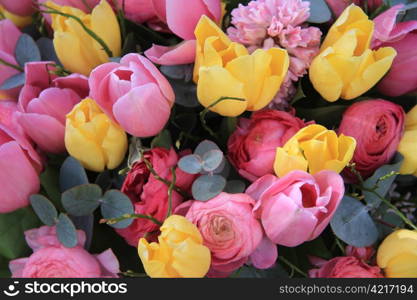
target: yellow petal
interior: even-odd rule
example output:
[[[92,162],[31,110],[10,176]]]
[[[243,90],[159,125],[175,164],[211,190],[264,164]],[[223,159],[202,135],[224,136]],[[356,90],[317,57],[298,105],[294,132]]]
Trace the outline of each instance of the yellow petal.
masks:
[[[176,247],[173,252],[173,260],[172,267],[178,272],[181,277],[186,278],[200,278],[205,276],[210,268],[211,260],[210,250],[205,246],[201,244],[197,243],[193,239],[188,238]]]
[[[388,266],[384,270],[386,277],[391,278],[417,278],[417,255],[409,254],[410,253],[405,253],[395,257],[389,261]]]
[[[378,249],[377,256],[377,263],[380,268],[385,268],[389,265],[391,260],[396,257],[400,256],[407,253],[413,255],[417,256],[417,232],[410,230],[402,229],[394,232],[389,235],[385,239],[382,243]]]
[[[308,166],[308,162],[300,152],[296,154],[292,150],[293,154],[292,154],[280,147],[277,147],[276,154],[274,164],[274,170],[275,174],[279,177],[283,177],[288,173],[295,170],[307,171]],[[296,143],[296,141],[293,142]]]
[[[160,227],[161,233],[161,237],[168,242],[174,243],[178,243],[183,241],[189,237],[197,243],[201,244],[203,240],[201,235],[199,231],[195,225],[182,216],[176,215],[172,215],[164,221],[164,225]]]
[[[417,147],[417,130],[406,130],[402,138],[398,147],[398,151],[404,156],[404,160],[401,166],[400,171],[401,174],[417,174],[417,155],[415,155]]]
[[[8,11],[1,5],[0,6],[0,12],[4,17],[5,18],[10,20],[18,27],[22,28],[32,23],[33,19],[32,20],[32,16],[20,16],[12,13]]]
[[[102,144],[103,151],[105,155],[108,169],[113,169],[119,166],[122,161],[123,161],[128,148],[128,143],[127,136],[124,130],[116,124],[112,122],[108,117],[105,122],[110,123]]]

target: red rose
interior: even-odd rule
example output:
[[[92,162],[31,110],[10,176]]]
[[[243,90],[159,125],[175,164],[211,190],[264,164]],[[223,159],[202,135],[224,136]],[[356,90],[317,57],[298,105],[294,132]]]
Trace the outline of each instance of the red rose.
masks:
[[[168,210],[168,186],[154,177],[147,168],[144,162],[137,162],[133,167],[128,174],[123,184],[121,191],[127,195],[133,203],[135,208],[135,213],[150,215],[162,222],[163,222]],[[162,148],[155,148],[145,153],[145,158],[150,161],[154,169],[159,176],[170,181],[172,180],[171,171],[171,167],[176,166],[178,159],[178,155],[173,149],[169,150]],[[129,244],[136,247],[139,239],[147,233],[151,233],[158,230],[158,226],[151,221],[143,219],[135,219],[133,223],[127,228],[116,230]],[[193,182],[194,176],[186,173],[178,168],[176,170],[176,186],[184,190],[188,190]],[[172,197],[172,208],[173,210],[184,200],[180,194],[173,190]]]
[[[264,110],[252,114],[251,119],[241,118],[236,130],[230,137],[228,143],[228,158],[238,171],[240,175],[249,180],[254,181],[260,177],[267,174],[273,174],[273,163],[275,158],[276,148],[282,146],[300,129],[307,125],[302,120],[287,112],[274,110]]]
[[[309,270],[309,278],[383,278],[380,267],[375,266],[371,266],[367,264],[361,260],[355,257],[351,256],[347,256],[343,257],[336,257],[328,261],[325,261],[320,259],[314,258],[314,264],[320,268]]]
[[[358,143],[353,157],[353,161],[356,165],[356,170],[360,172],[362,177],[366,178],[372,175],[376,169],[385,164],[389,163],[396,151],[404,130],[404,124],[405,114],[401,106],[385,100],[379,99],[374,100],[369,100],[356,103],[351,106],[345,111],[338,133],[354,137]],[[352,174],[345,172],[349,179],[355,180]]]

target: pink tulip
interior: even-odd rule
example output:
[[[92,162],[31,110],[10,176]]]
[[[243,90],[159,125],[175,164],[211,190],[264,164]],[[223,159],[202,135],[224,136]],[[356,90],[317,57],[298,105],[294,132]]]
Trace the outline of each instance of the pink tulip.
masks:
[[[101,1],[99,0],[87,0],[83,1],[77,0],[38,0],[39,3],[44,4],[48,1],[51,1],[58,5],[63,6],[68,6],[76,8],[81,10],[85,12],[91,12],[92,8],[93,8]],[[15,1],[16,3],[16,0],[12,0],[10,1]],[[111,0],[107,2],[111,3]]]
[[[364,9],[365,9],[369,12],[371,12],[375,10],[383,4],[383,0],[325,0],[333,13],[334,16],[337,17],[341,14],[346,7],[353,3],[354,4],[360,6]]]
[[[26,81],[19,98],[19,105],[21,112],[17,113],[19,122],[27,134],[42,150],[52,153],[61,153],[65,151],[64,135],[65,131],[65,117],[79,101],[88,96],[88,80],[84,75],[75,74],[65,77],[58,77],[49,73],[53,68],[50,62],[34,62],[26,64],[25,69]]]
[[[30,195],[38,192],[40,183],[38,175],[42,169],[42,165],[41,160],[38,154],[34,149],[17,122],[16,117],[17,107],[14,102],[6,101],[0,102],[0,180],[1,184],[0,195],[0,213],[7,213],[26,206],[29,204],[28,199]]]
[[[195,60],[196,48],[196,40],[188,40],[174,46],[169,47],[154,45],[149,49],[145,53],[146,57],[150,60],[156,64],[165,65],[172,65],[189,64]]]
[[[303,243],[317,238],[323,231],[330,221],[338,206],[344,194],[344,185],[343,180],[339,174],[331,171],[322,171],[314,175],[301,171],[294,171],[281,178],[276,177],[268,174],[255,181],[245,192],[253,198],[258,200],[254,208],[254,212],[261,221],[267,237],[273,242],[277,244],[289,247],[294,247]]]
[[[121,59],[120,63],[107,63],[99,66],[93,70],[89,78],[90,96],[94,99],[107,115],[123,127],[125,131],[135,136],[142,137],[148,137],[153,136],[159,133],[165,125],[169,118],[171,107],[174,102],[175,96],[171,86],[167,80],[151,62],[143,56],[136,54],[128,54]]]
[[[0,58],[10,64],[17,65],[14,54],[16,45],[19,38],[21,34],[20,30],[8,19],[0,20]],[[4,84],[4,81],[13,76],[19,73],[19,71],[15,69],[0,63],[0,85]],[[13,88],[15,89],[4,90],[0,90],[0,99],[5,98],[17,98],[20,88]]]
[[[414,70],[414,66],[417,61],[417,51],[415,46],[417,42],[417,21],[411,21],[396,23],[396,19],[401,10],[402,5],[397,5],[375,18],[375,32],[373,37],[372,46],[376,48],[389,46],[395,48],[397,55],[389,72],[378,85],[378,90],[385,95],[394,97],[413,92],[417,90],[417,74]]]
[[[1,5],[8,11],[14,14],[21,16],[27,16],[32,15],[35,11],[35,6],[33,0],[0,0],[0,5]]]

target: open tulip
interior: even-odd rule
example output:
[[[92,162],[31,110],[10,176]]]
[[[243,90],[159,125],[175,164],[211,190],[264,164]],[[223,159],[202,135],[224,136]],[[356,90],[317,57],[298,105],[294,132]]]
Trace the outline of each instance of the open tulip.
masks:
[[[106,168],[113,169],[117,167],[123,160],[127,150],[127,137],[125,132],[105,115],[95,101],[90,98],[86,98],[74,107],[70,113],[66,116],[65,143],[66,148],[70,155],[79,160],[85,168],[93,171],[100,172]]]
[[[87,33],[77,21],[69,17],[57,14],[52,14],[52,27],[54,31],[54,47],[59,59],[66,69],[72,72],[82,74],[88,76],[92,69],[97,66],[109,61],[109,56],[97,40]],[[111,6],[104,0],[102,0],[93,10],[91,14],[87,14],[76,8],[65,6],[59,6],[52,2],[47,2],[46,5],[51,8],[66,14],[72,15],[79,18],[85,26],[95,33],[107,46],[114,57],[120,56],[121,52],[121,38],[119,24]]]
[[[149,243],[143,238],[139,239],[138,252],[146,272],[150,277],[157,278],[195,278],[204,277],[209,269],[211,260],[210,251],[207,247],[203,245],[203,239],[197,227],[185,218],[178,215],[172,215],[164,221],[164,223],[160,229],[161,233],[158,239],[158,243],[153,242]]]
[[[267,50],[259,49],[250,55],[244,46],[229,39],[214,22],[204,15],[197,26],[195,32],[197,43],[196,61],[194,69],[194,81],[198,84],[197,91],[198,99],[202,105],[221,115],[233,117],[242,114],[245,110],[254,111],[264,108],[271,101],[278,91],[287,72],[289,64],[289,58],[286,50],[275,48]],[[214,105],[214,103],[222,97],[230,97],[243,99],[241,101],[233,99],[226,99]]]
[[[386,277],[393,278],[398,277],[402,278],[406,277],[417,278],[417,231],[402,229],[403,230],[398,230],[390,234],[382,243],[378,249],[377,256],[377,260],[378,266],[384,270]]]
[[[38,192],[40,187],[39,174],[42,169],[41,159],[17,122],[16,117],[17,106],[14,102],[2,101],[0,104],[0,180],[1,184],[0,195],[0,213],[7,213],[29,205],[29,196]]]
[[[326,100],[332,102],[341,98],[347,100],[353,99],[363,94],[375,85],[388,71],[396,55],[395,49],[388,47],[384,47],[374,51],[369,48],[374,29],[374,24],[362,10],[362,9],[354,5],[349,5],[332,26],[329,31],[320,49],[320,54],[313,61],[311,65],[309,75],[314,87],[322,96]]]
[[[403,136],[398,147],[398,151],[404,156],[404,160],[401,166],[400,171],[401,174],[412,174],[417,177],[417,158],[415,154],[417,149],[417,106],[413,106],[415,107],[407,113],[405,120],[405,131]]]
[[[335,131],[326,129],[323,125],[312,124],[300,130],[282,147],[277,147],[274,165],[274,169],[277,176],[281,177],[294,170],[308,171],[311,175],[323,170],[330,170],[340,174],[343,169],[352,159],[356,145],[356,140],[352,137],[343,135],[337,136]]]

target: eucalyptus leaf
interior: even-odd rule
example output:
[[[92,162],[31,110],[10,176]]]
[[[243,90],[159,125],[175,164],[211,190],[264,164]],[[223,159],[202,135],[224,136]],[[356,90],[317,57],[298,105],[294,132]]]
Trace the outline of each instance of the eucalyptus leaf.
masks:
[[[244,193],[246,186],[244,182],[240,180],[230,180],[232,181],[228,181],[224,190],[226,192],[231,194]]]
[[[16,60],[21,67],[24,67],[27,62],[41,61],[41,54],[38,47],[36,43],[31,36],[25,33],[24,33],[22,34],[21,34],[17,42],[15,50],[15,56]]]
[[[132,203],[130,199],[126,195],[121,192],[117,190],[108,190],[102,198],[101,205],[101,213],[104,219],[110,219],[119,218],[127,214],[134,214],[134,208]],[[127,219],[111,225],[109,225],[115,228],[125,228],[129,226],[133,221],[132,219]]]
[[[310,16],[308,20],[308,22],[313,23],[325,23],[331,20],[332,14],[328,6],[324,0],[305,0],[309,2],[310,2]]]
[[[224,158],[223,152],[219,150],[210,150],[203,155],[202,160],[202,166],[204,170],[208,172],[212,172],[218,168],[222,163]]]
[[[61,201],[65,209],[70,215],[77,216],[86,216],[92,214],[99,205],[102,194],[102,190],[98,185],[94,184],[86,184],[77,186],[65,191],[62,195]]]
[[[185,156],[180,159],[178,163],[178,167],[185,172],[191,174],[198,174],[201,172],[203,165],[202,158],[201,160],[200,156],[194,154],[190,154]]]
[[[182,80],[169,79],[169,81],[174,91],[175,95],[175,103],[185,107],[194,108],[200,106],[200,104],[197,97],[197,86],[192,82],[186,82]]]
[[[91,214],[87,216],[76,217],[74,216],[70,216],[70,217],[76,228],[77,229],[84,231],[86,235],[86,241],[84,247],[87,251],[90,247],[92,242],[94,225],[94,216],[95,215]]]
[[[160,67],[160,71],[167,77],[171,79],[180,80],[184,80],[189,79],[193,71],[193,65],[191,64],[187,64],[183,65],[179,65],[165,66],[164,65]]]
[[[7,90],[11,89],[24,85],[25,81],[25,73],[19,73],[10,77],[4,81],[0,87],[0,90]]]
[[[202,175],[195,180],[192,186],[192,194],[194,199],[200,201],[207,201],[215,197],[221,193],[224,189],[226,185],[226,179],[219,175]]]
[[[52,61],[60,65],[62,65],[61,64],[56,54],[53,42],[50,38],[42,37],[36,41],[36,43],[40,51],[42,61]]]
[[[56,225],[56,231],[58,239],[61,243],[63,245],[68,248],[72,248],[76,246],[78,242],[77,238],[77,234],[75,226],[69,217],[65,214],[61,213],[58,218],[58,221]]]
[[[71,188],[79,185],[88,184],[88,178],[84,168],[79,161],[69,155],[61,166],[59,178],[61,193]]]
[[[344,196],[330,223],[335,235],[348,244],[357,247],[366,247],[375,243],[378,238],[378,232],[377,227],[368,213],[369,209],[358,200],[349,196]]]
[[[194,151],[194,154],[196,154],[202,157],[209,151],[214,150],[220,150],[220,149],[217,145],[217,144],[209,140],[203,140],[196,148]]]
[[[36,195],[31,195],[29,199],[32,207],[39,218],[45,225],[50,226],[51,226],[55,225],[58,215],[57,211],[55,207],[50,200],[43,196],[44,195],[34,194]]]

